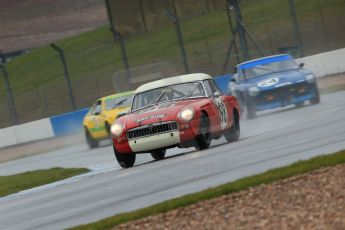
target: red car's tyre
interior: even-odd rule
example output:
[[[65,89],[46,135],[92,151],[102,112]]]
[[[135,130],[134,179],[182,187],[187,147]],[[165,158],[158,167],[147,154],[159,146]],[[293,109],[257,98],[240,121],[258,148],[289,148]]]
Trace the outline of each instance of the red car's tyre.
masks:
[[[117,151],[115,147],[113,146],[115,156],[119,164],[122,168],[128,168],[133,167],[134,163],[135,163],[136,155],[135,153],[126,153],[122,154],[118,152]]]
[[[210,124],[208,116],[204,113],[202,113],[200,120],[199,132],[197,136],[195,138],[195,148],[199,150],[201,150],[209,148],[211,141]]]
[[[164,149],[162,150],[157,150],[150,153],[152,157],[156,160],[160,160],[164,159],[164,158],[166,154],[166,150]]]
[[[238,140],[240,136],[240,132],[239,115],[235,112],[234,111],[233,118],[233,123],[232,127],[225,131],[224,135],[228,143],[229,142],[233,142]]]

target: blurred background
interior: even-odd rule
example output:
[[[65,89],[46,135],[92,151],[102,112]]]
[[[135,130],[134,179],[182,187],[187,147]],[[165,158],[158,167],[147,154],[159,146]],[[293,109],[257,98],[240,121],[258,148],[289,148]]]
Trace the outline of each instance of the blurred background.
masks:
[[[249,0],[240,0],[239,5],[244,29],[247,35],[247,58],[241,46],[243,42],[236,35],[236,10],[230,1],[219,0],[82,0],[0,0],[0,56],[2,65],[0,73],[0,127],[5,127],[88,107],[99,97],[132,89],[143,82],[189,72],[204,72],[214,76],[232,73],[233,66],[249,58],[253,58],[280,53],[289,53],[298,58],[345,47],[345,20],[340,20],[345,12],[345,0],[265,0],[261,1]],[[231,54],[228,52],[232,40],[234,44]]]

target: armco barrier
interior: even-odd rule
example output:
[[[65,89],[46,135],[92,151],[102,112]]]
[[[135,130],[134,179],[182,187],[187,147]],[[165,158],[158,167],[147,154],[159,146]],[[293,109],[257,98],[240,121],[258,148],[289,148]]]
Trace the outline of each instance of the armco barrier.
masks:
[[[4,128],[0,130],[0,148],[8,146],[10,146],[18,144],[18,142],[15,131],[14,127],[7,127],[9,128]]]
[[[39,140],[47,138],[61,136],[80,132],[82,129],[82,122],[84,117],[88,111],[88,108],[87,108],[59,115],[49,118],[31,122],[12,127],[6,128],[0,130],[0,148],[3,147]],[[223,93],[227,93],[227,87],[228,83],[231,78],[231,74],[222,76],[215,77],[215,82],[221,89]]]
[[[71,134],[79,132],[82,130],[82,122],[85,115],[88,111],[88,107],[80,110],[63,114],[55,116],[50,118],[51,125],[55,136],[59,136]],[[225,76],[221,76],[215,77],[215,81],[217,84],[221,89],[223,93],[227,93],[227,86],[229,81],[231,77],[231,75],[223,75]]]
[[[321,77],[334,74],[344,73],[345,71],[345,48],[341,49],[323,53],[306,57],[298,59],[297,58],[297,62],[301,63],[305,63],[305,68],[310,69],[316,76],[317,77]]]
[[[41,139],[54,137],[54,135],[51,124],[49,118],[44,119],[40,120],[30,122],[16,126],[14,126],[15,132],[17,137],[18,143],[24,143],[33,141]]]
[[[82,120],[88,110],[88,108],[59,115],[49,118],[24,124],[12,127],[0,129],[0,148],[2,147],[9,146],[56,136],[59,136],[76,133],[82,130]],[[301,62],[305,63],[305,68],[310,69],[318,77],[322,77],[328,75],[341,73],[345,73],[345,48],[324,53],[297,59],[297,62],[301,63]],[[228,83],[232,76],[230,75],[221,76],[215,77],[215,81],[221,89],[223,93],[227,93],[227,89]]]
[[[214,78],[215,81],[218,87],[220,88],[223,93],[223,94],[227,94],[228,89],[226,88],[228,88],[228,84],[230,80],[232,77],[232,75],[228,74],[229,75],[218,76]]]
[[[81,131],[82,127],[82,122],[84,117],[88,111],[88,107],[84,109],[78,110],[76,111],[63,114],[51,117],[50,120],[54,134],[55,136],[59,136],[76,133]]]

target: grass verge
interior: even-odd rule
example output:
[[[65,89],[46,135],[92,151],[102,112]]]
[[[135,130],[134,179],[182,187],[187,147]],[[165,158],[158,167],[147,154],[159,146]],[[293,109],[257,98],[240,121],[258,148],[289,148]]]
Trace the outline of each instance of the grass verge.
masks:
[[[237,180],[226,184],[195,193],[169,200],[164,202],[131,212],[123,213],[104,219],[94,223],[78,226],[70,229],[76,230],[83,229],[111,229],[115,226],[126,222],[140,219],[149,216],[194,204],[201,201],[240,191],[245,189],[263,184],[269,184],[286,178],[305,173],[324,167],[333,166],[345,163],[345,150],[333,154],[322,156],[303,161],[300,161],[291,165],[275,169],[270,170],[261,174],[256,175]]]
[[[116,72],[124,69],[119,46],[114,44],[112,35],[107,26],[103,26],[93,30],[56,42],[65,52],[71,79],[83,81],[88,77],[92,77],[96,74],[97,78],[112,75]],[[225,56],[225,51],[229,41],[229,25],[225,10],[219,10],[214,12],[188,20],[181,20],[182,31],[190,66],[194,72],[202,67],[213,58],[215,63],[223,63]],[[258,8],[256,1],[244,1],[242,11],[245,22],[249,30],[267,53],[276,52],[277,48],[293,44],[294,38],[288,35],[293,33],[287,0],[275,0],[273,1],[263,1]],[[13,60],[7,64],[13,92],[15,96],[34,90],[50,82],[54,86],[58,83],[64,84],[63,70],[61,66],[61,61],[55,51],[48,45],[36,49],[27,54]],[[183,71],[180,59],[179,47],[176,38],[175,29],[172,23],[165,26],[143,34],[134,35],[125,39],[126,50],[131,67],[154,63],[158,61],[166,61],[171,62]],[[320,7],[325,18],[324,23],[328,33],[332,35],[332,42],[342,44],[343,31],[338,18],[342,17],[345,5],[343,0],[323,0],[321,6],[315,1],[296,1],[296,7],[303,37],[305,42],[305,48],[313,53],[317,53],[323,50],[313,48],[324,46],[321,32],[317,32],[318,37],[313,36],[308,29],[320,23]],[[220,73],[222,64],[215,66]],[[343,46],[333,44],[332,49]],[[334,19],[337,23],[332,23]],[[3,83],[0,81],[1,88]]]
[[[89,170],[85,168],[72,168],[68,169],[60,168],[52,168],[52,169],[32,171],[18,174],[14,175],[4,176],[0,176],[0,197],[15,193],[21,191],[43,185],[57,181],[61,180],[77,175],[88,172]]]

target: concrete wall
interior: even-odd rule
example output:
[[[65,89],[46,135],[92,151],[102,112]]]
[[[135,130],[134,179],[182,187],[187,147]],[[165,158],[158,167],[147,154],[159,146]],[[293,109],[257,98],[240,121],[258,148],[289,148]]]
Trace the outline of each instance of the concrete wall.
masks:
[[[19,144],[47,138],[53,137],[55,136],[49,118],[31,122],[20,125],[2,129],[0,131],[0,148],[3,147]]]
[[[16,136],[15,129],[14,127],[8,127],[10,128],[5,128],[0,130],[0,147],[4,147],[18,144],[18,141]]]
[[[323,53],[298,59],[297,60],[298,63],[305,63],[305,68],[308,69],[312,70],[316,76],[317,77],[321,77],[334,74],[343,73],[345,72],[345,48],[341,49]]]

